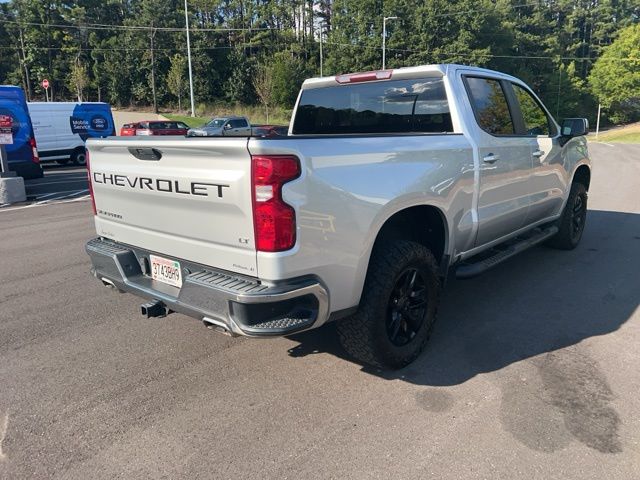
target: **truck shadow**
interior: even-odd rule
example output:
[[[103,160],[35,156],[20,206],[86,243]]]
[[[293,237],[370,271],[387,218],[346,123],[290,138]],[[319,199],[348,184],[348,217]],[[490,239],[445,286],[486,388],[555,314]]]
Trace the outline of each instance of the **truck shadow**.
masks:
[[[438,322],[425,351],[412,365],[393,373],[362,366],[363,371],[388,379],[399,379],[419,385],[444,386],[461,384],[479,374],[499,370],[519,361],[575,345],[585,339],[610,333],[621,327],[632,315],[640,303],[640,214],[591,210],[582,243],[573,251],[559,251],[543,247],[534,248],[477,278],[451,282],[444,291]],[[288,337],[299,343],[288,351],[292,358],[325,352],[353,361],[339,345],[334,325],[330,324],[320,329]]]

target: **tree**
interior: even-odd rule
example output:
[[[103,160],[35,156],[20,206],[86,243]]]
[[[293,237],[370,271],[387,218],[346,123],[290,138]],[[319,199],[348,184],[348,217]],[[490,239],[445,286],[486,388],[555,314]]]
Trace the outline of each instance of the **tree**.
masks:
[[[227,100],[235,104],[246,104],[255,103],[256,94],[253,88],[253,84],[252,80],[255,64],[242,48],[235,48],[229,55],[229,62],[231,69],[227,80],[224,85],[225,97]]]
[[[171,59],[171,66],[167,76],[167,85],[171,93],[178,98],[178,109],[182,111],[181,102],[182,95],[186,92],[187,83],[185,77],[185,72],[187,60],[182,54],[175,54]]]
[[[77,96],[78,102],[82,102],[84,97],[84,91],[87,86],[89,82],[86,68],[77,58],[76,61],[71,67],[71,71],[68,78],[70,87],[75,89]]]
[[[596,62],[589,77],[589,82],[593,92],[603,106],[608,110],[609,118],[615,123],[631,121],[640,118],[640,25],[633,25],[621,30],[619,36],[610,46],[605,49],[603,54]]]
[[[272,78],[271,80],[273,88],[273,99],[274,103],[286,108],[292,108],[295,102],[302,83],[309,74],[303,60],[291,51],[277,53],[272,60],[272,66],[270,69]]]
[[[269,107],[272,103],[274,89],[273,86],[273,77],[271,69],[264,65],[259,67],[256,73],[253,81],[253,85],[260,102],[265,108],[267,123],[269,120]]]

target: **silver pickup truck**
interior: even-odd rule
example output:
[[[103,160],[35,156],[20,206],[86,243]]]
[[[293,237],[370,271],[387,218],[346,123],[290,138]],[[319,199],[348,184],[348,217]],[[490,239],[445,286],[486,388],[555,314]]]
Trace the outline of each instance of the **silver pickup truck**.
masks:
[[[434,326],[441,288],[450,274],[462,278],[475,276],[541,241],[562,249],[573,249],[580,241],[585,223],[591,171],[586,142],[587,124],[585,119],[566,119],[560,127],[534,93],[519,79],[493,71],[458,65],[431,65],[305,80],[286,136],[271,138],[116,138],[88,140],[90,182],[98,237],[87,243],[95,277],[106,285],[148,299],[141,309],[147,317],[182,312],[228,334],[261,337],[284,335],[315,328],[335,319],[342,345],[357,361],[387,368],[403,368],[421,353]]]

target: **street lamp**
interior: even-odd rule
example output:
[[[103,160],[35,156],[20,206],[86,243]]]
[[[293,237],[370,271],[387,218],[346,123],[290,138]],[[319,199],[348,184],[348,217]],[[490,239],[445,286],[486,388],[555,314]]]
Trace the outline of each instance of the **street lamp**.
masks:
[[[326,23],[324,19],[321,18],[319,24],[320,28],[319,32],[320,50],[320,77],[323,77],[323,40],[324,32],[326,27]]]
[[[189,76],[190,90],[191,112],[191,117],[195,117],[194,93],[193,84],[192,65],[191,54],[190,39],[189,26],[188,11],[187,0],[185,0],[185,13],[186,35],[187,42],[188,64]]]
[[[382,42],[382,69],[384,70],[386,66],[386,24],[387,20],[394,20],[398,18],[397,16],[394,16],[390,17],[383,17],[383,32],[382,37],[383,35]]]

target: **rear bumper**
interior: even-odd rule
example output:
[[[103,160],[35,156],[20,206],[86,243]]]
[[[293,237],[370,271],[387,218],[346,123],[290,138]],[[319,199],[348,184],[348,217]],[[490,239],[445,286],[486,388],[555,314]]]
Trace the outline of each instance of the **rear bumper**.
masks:
[[[183,273],[183,285],[181,289],[152,280],[145,272],[149,254],[155,253],[103,239],[97,238],[86,243],[86,250],[92,260],[92,274],[104,283],[146,299],[159,300],[170,309],[221,327],[235,335],[259,337],[268,336],[281,336],[320,326],[329,316],[329,301],[327,291],[317,279],[310,277],[300,278],[281,283],[265,284],[255,279],[213,269],[179,259]]]

